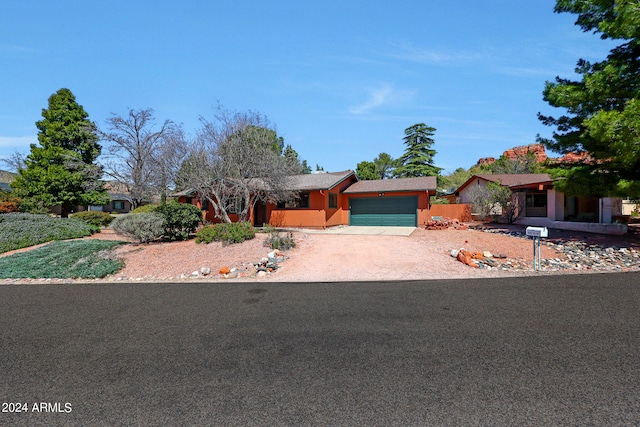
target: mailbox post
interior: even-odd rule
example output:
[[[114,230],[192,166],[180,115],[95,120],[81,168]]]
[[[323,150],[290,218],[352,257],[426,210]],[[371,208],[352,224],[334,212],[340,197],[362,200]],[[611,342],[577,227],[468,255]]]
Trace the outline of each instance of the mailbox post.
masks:
[[[542,237],[548,237],[548,231],[547,227],[534,227],[530,226],[526,228],[526,235],[533,237],[533,266],[536,271],[540,269],[540,244],[541,246],[540,239]]]

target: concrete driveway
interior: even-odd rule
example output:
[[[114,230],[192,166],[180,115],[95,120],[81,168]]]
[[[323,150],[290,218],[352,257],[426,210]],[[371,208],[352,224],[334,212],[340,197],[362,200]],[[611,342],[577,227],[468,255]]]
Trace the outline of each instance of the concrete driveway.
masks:
[[[383,226],[382,226],[337,226],[339,227],[334,227],[323,230],[304,229],[303,232],[311,234],[328,234],[351,235],[375,235],[398,236],[410,236],[416,229],[416,227]]]

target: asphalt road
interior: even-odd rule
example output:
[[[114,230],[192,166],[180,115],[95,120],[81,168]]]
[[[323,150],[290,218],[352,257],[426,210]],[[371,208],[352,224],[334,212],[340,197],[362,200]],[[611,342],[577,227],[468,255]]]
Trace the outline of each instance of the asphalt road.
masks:
[[[219,425],[280,425],[417,426],[460,425],[469,426],[640,425],[640,273],[599,275],[575,275],[464,281],[316,284],[247,283],[42,285],[0,286],[0,426],[75,425]]]

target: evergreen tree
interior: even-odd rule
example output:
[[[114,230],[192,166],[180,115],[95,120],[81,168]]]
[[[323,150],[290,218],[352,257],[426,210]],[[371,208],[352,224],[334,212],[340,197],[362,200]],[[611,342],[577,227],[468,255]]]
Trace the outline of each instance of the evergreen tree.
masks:
[[[555,8],[556,13],[567,12],[577,14],[577,24],[585,31],[600,33],[602,39],[621,40],[622,44],[611,50],[606,59],[594,64],[580,58],[575,71],[582,77],[576,81],[557,77],[555,82],[547,82],[543,93],[545,101],[554,107],[565,109],[567,113],[558,117],[538,115],[543,124],[556,128],[552,138],[539,140],[549,148],[559,153],[578,152],[587,152],[591,158],[582,164],[572,165],[567,175],[565,190],[574,193],[588,191],[589,195],[600,196],[618,190],[622,180],[627,191],[634,188],[640,195],[640,9],[637,1],[587,0],[557,0]],[[571,182],[580,182],[580,188],[571,189]]]
[[[101,152],[95,124],[88,119],[88,115],[82,106],[77,103],[74,94],[68,89],[62,88],[48,99],[48,108],[41,111],[43,119],[37,122],[39,145],[31,143],[31,150],[25,161],[25,166],[21,170],[12,185],[18,196],[29,199],[35,205],[46,207],[61,205],[61,216],[66,217],[74,206],[100,205],[108,203],[109,199],[101,179],[103,169],[94,163]]]
[[[432,137],[436,129],[428,126],[423,123],[419,123],[405,129],[404,143],[406,147],[405,153],[398,159],[399,165],[394,172],[394,176],[403,178],[410,177],[438,176],[442,168],[436,167],[433,162],[433,158],[437,152],[430,147],[435,143]]]
[[[379,177],[376,170],[376,166],[374,162],[364,161],[357,164],[357,167],[355,172],[358,179],[361,180],[374,180],[379,179]]]
[[[373,160],[375,166],[377,178],[374,179],[387,179],[392,177],[396,168],[398,165],[398,160],[392,158],[388,153],[382,152]]]

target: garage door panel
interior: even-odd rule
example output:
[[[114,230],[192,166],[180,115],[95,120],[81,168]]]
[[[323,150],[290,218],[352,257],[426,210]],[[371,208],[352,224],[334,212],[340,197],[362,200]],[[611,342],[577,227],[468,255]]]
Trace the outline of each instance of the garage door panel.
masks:
[[[389,197],[383,198],[377,197],[375,198],[355,198],[350,200],[350,224],[364,226],[417,226],[417,197]]]

